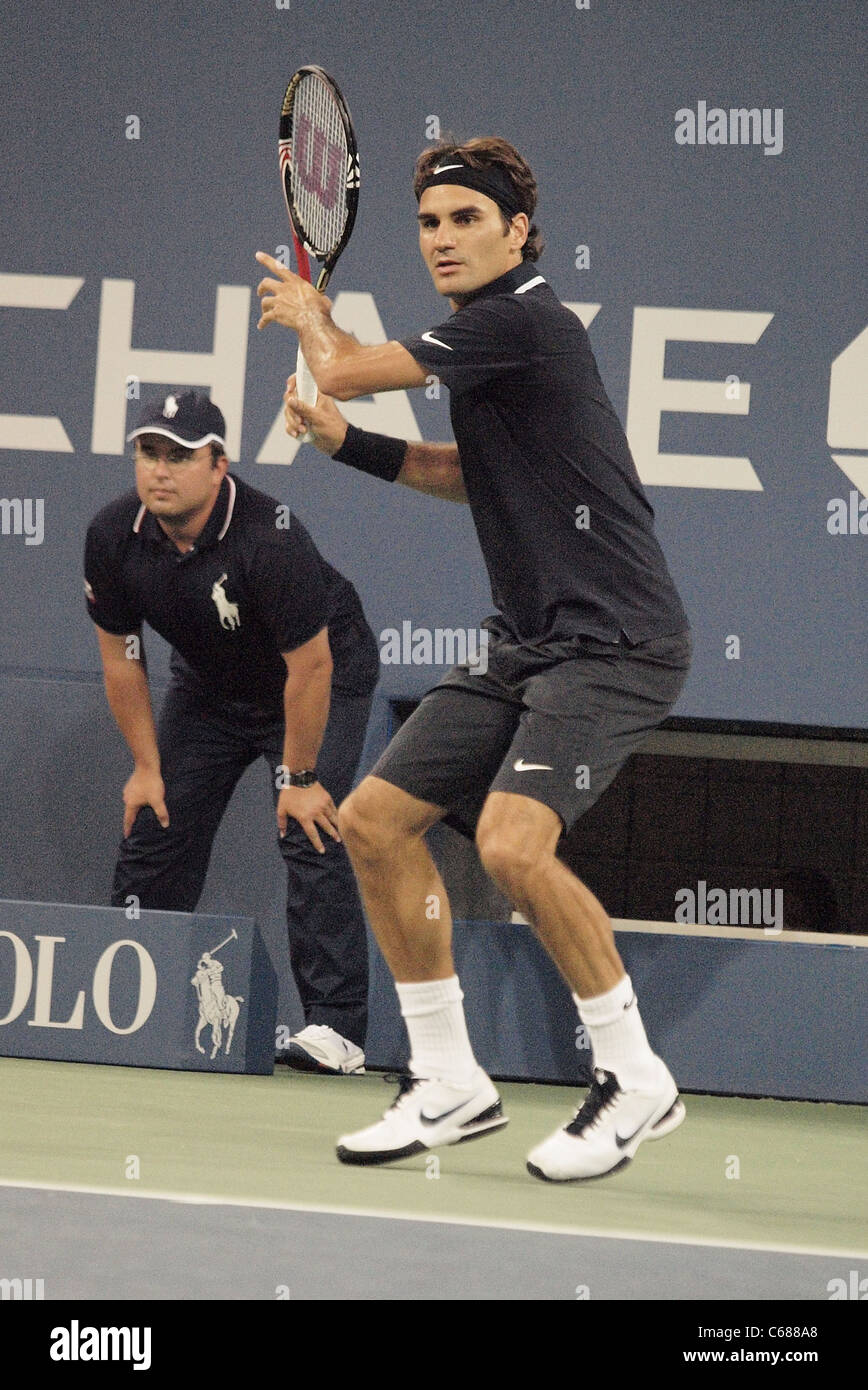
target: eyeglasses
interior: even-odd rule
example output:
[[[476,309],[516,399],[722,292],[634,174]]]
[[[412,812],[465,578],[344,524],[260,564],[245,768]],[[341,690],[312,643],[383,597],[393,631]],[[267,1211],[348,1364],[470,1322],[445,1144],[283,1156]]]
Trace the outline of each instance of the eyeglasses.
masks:
[[[150,447],[140,445],[134,455],[134,461],[141,464],[150,469],[155,468],[158,463],[164,463],[173,471],[180,471],[196,460],[196,451],[177,447],[163,451],[159,451]]]

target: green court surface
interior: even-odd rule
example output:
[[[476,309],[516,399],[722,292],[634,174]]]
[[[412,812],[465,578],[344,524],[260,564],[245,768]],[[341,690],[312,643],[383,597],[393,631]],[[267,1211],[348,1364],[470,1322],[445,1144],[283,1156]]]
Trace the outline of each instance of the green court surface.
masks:
[[[561,1185],[540,1183],[525,1172],[525,1154],[531,1146],[569,1116],[582,1093],[569,1088],[503,1082],[500,1088],[510,1125],[498,1135],[377,1169],[342,1167],[334,1156],[334,1138],[371,1122],[389,1105],[396,1089],[379,1075],[342,1078],[298,1075],[280,1067],[273,1077],[228,1076],[0,1058],[0,1084],[4,1121],[0,1143],[0,1185],[69,1190],[315,1211],[406,1217],[421,1220],[857,1256],[868,1250],[864,1172],[865,1111],[853,1106],[686,1095],[687,1121],[669,1139],[643,1145],[632,1165],[606,1181]]]

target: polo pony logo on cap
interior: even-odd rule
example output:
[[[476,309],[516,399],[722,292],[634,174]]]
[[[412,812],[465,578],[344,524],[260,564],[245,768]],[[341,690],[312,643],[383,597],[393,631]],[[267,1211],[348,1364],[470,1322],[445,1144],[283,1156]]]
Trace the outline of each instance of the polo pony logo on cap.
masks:
[[[179,409],[179,404],[175,395],[168,395],[164,401],[162,413],[165,418],[172,419],[177,413]]]

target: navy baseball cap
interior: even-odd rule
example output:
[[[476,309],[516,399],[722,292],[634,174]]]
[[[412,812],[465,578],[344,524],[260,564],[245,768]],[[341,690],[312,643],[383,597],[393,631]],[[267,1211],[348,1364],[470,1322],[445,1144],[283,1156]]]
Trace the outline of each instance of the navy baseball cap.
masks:
[[[151,433],[163,435],[188,448],[196,448],[213,441],[225,447],[225,421],[221,411],[205,396],[192,391],[173,392],[160,399],[151,402],[144,407],[135,428],[127,435],[127,443],[142,434]]]

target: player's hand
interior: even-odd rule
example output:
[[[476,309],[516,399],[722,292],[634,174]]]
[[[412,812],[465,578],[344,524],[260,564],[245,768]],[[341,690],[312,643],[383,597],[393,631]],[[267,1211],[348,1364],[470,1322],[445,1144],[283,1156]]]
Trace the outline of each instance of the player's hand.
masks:
[[[280,790],[276,812],[280,838],[284,838],[290,816],[298,821],[308,838],[320,854],[324,854],[325,850],[317,828],[318,826],[340,844],[341,839],[338,829],[337,809],[330,795],[318,781],[308,788],[294,787],[285,787]]]
[[[331,310],[331,301],[316,291],[309,282],[291,271],[274,258],[264,252],[256,252],[256,259],[271,272],[271,277],[262,280],[257,288],[261,306],[261,317],[257,325],[258,331],[272,323],[279,323],[297,331],[301,319],[310,312],[327,313]]]
[[[288,377],[286,392],[283,397],[286,432],[295,438],[302,437],[310,428],[313,446],[331,457],[340,449],[347,432],[347,422],[331,398],[320,392],[314,406],[301,402],[296,393],[296,375]]]
[[[130,833],[139,810],[144,806],[148,805],[152,807],[162,828],[169,827],[169,816],[166,808],[164,783],[159,771],[136,768],[123,788],[123,798],[125,810],[123,835],[125,839]]]

